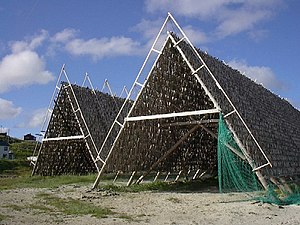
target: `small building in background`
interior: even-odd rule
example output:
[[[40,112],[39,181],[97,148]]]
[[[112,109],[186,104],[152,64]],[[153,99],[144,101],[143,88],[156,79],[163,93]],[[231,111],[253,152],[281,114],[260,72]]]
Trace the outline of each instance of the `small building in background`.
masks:
[[[7,132],[2,132],[0,129],[0,137],[1,137],[4,138],[2,137],[6,138],[8,136]]]
[[[34,141],[32,142],[36,141],[36,137],[30,133],[25,135],[24,136],[24,141]]]

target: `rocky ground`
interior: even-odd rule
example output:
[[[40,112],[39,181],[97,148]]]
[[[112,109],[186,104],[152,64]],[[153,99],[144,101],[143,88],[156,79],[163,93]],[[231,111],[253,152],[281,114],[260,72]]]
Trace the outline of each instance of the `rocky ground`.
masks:
[[[300,206],[287,206],[281,207],[274,205],[261,203],[253,201],[244,201],[250,197],[240,193],[222,194],[214,192],[190,193],[156,192],[138,192],[138,193],[106,191],[90,191],[90,187],[86,186],[71,185],[67,185],[57,188],[48,189],[42,188],[30,188],[0,191],[0,224],[76,224],[104,224],[108,225],[127,224],[173,224],[228,224],[232,225],[239,224],[262,224],[266,225],[285,224],[300,224]],[[109,210],[101,216],[81,213],[83,209],[87,205],[96,208],[101,208]],[[71,212],[64,210],[71,205],[65,205],[69,203],[76,209]]]

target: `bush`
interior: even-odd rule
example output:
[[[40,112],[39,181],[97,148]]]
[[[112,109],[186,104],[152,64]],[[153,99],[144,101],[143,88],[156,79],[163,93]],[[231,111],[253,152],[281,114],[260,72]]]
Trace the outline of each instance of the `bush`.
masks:
[[[21,172],[30,170],[30,168],[29,161],[23,160],[9,160],[4,159],[0,160],[0,174],[12,174],[16,173],[17,174]]]
[[[10,145],[10,148],[14,153],[16,159],[21,159],[26,160],[27,158],[28,157],[33,155],[33,152],[36,146],[36,142],[31,142],[21,141],[23,142],[14,143]]]

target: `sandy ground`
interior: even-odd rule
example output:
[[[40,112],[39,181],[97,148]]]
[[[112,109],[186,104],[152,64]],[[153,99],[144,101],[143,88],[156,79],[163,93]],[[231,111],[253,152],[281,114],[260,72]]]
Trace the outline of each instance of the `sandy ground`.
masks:
[[[182,224],[186,225],[189,224],[228,224],[232,225],[239,224],[269,225],[284,224],[300,224],[300,206],[287,206],[283,207],[251,201],[240,201],[248,198],[248,196],[238,193],[224,194],[208,192],[198,193],[147,192],[133,193],[119,193],[103,191],[89,191],[89,186],[80,186],[68,185],[53,189],[33,189],[33,188],[4,191],[0,191],[0,215],[5,215],[6,217],[0,224],[75,224],[103,224],[107,225],[128,224],[169,224],[173,225]],[[48,193],[61,198],[68,198],[79,199],[101,207],[108,207],[116,213],[105,218],[96,218],[89,215],[80,216],[68,215],[61,212],[45,212],[39,209],[33,208],[32,205],[39,204],[40,199],[36,197],[40,193]]]

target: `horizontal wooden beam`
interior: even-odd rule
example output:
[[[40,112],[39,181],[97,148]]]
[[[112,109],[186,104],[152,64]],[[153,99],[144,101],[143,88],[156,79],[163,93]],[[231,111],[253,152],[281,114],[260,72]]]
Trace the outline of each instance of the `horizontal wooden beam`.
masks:
[[[210,114],[218,113],[221,112],[217,109],[209,109],[207,110],[190,111],[175,113],[159,114],[153,115],[149,115],[133,117],[128,117],[124,120],[129,122],[132,121],[136,121],[149,120],[160,119],[176,117],[181,117],[197,115]]]
[[[217,123],[219,122],[219,119],[209,119],[205,120],[192,121],[182,122],[178,122],[166,124],[162,124],[162,127],[179,126],[184,126],[193,125],[202,124]]]
[[[46,138],[42,139],[43,143],[45,141],[56,141],[65,140],[80,139],[84,139],[84,136],[82,135],[77,135],[79,136],[74,136],[62,137],[50,138]]]

